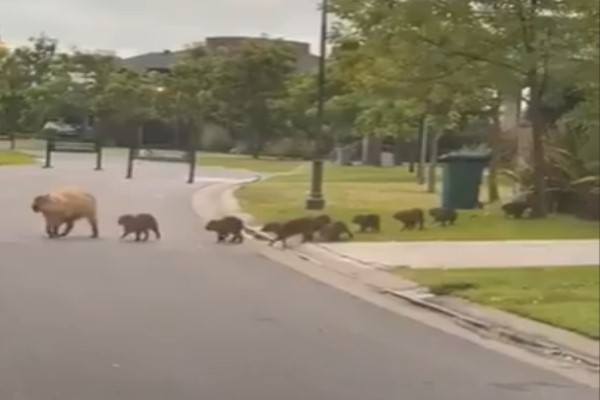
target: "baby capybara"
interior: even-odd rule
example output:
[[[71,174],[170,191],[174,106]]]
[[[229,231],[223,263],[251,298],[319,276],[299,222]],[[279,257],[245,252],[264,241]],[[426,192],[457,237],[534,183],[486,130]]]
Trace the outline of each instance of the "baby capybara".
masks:
[[[272,223],[265,225],[262,229],[263,232],[273,233],[275,237],[270,243],[271,247],[278,241],[282,242],[283,247],[286,248],[287,246],[286,240],[293,236],[302,235],[302,243],[313,240],[315,222],[314,224],[314,218],[308,217],[302,217],[281,223]]]
[[[526,211],[532,207],[527,201],[518,200],[520,201],[515,201],[507,203],[502,206],[502,209],[505,215],[505,218],[512,217],[516,219],[521,219]]]
[[[321,239],[326,242],[338,242],[342,240],[342,236],[346,235],[348,239],[353,239],[354,237],[353,233],[351,232],[346,223],[340,221],[336,221],[322,228],[320,232]]]
[[[317,232],[324,228],[326,226],[332,223],[332,218],[328,215],[324,214],[316,217],[313,217],[313,233]]]
[[[217,244],[225,241],[230,235],[231,237],[230,243],[243,243],[244,239],[242,233],[244,226],[243,221],[237,217],[229,216],[218,220],[213,220],[209,221],[205,227],[206,231],[212,231],[217,233]]]
[[[380,232],[380,216],[376,214],[366,214],[362,215],[358,215],[353,218],[352,222],[360,227],[359,232],[363,233],[368,231],[375,232]]]
[[[457,212],[453,209],[443,208],[434,208],[428,211],[430,215],[434,220],[434,221],[441,224],[441,226],[446,226],[446,224],[454,225],[456,220],[457,220],[458,216]]]
[[[394,214],[393,218],[397,220],[403,224],[402,231],[407,230],[412,230],[418,226],[420,230],[424,230],[424,214],[423,210],[418,208],[400,211]]]
[[[161,238],[160,232],[156,218],[152,215],[147,213],[140,213],[142,214],[133,215],[129,214],[121,216],[118,220],[118,224],[123,227],[123,232],[121,239],[125,238],[131,234],[135,234],[135,241],[147,241],[149,238],[149,232],[153,232],[158,240]]]

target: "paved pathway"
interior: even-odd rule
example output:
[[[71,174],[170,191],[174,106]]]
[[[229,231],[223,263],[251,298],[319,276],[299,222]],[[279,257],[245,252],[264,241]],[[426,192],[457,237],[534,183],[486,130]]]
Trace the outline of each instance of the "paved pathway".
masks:
[[[354,260],[384,268],[404,266],[415,268],[495,268],[541,266],[599,265],[600,261],[600,242],[596,240],[564,240],[562,241],[507,241],[485,242],[421,242],[343,243],[323,245],[324,248]]]
[[[175,164],[141,164],[134,181],[123,180],[124,160],[108,157],[106,172],[92,172],[93,161],[83,156],[60,157],[52,171],[36,167],[0,168],[0,383],[0,400],[205,400],[396,400],[400,399],[447,400],[532,400],[597,399],[597,391],[424,325],[380,309],[257,256],[244,246],[216,246],[192,211],[190,195],[204,184],[185,185],[185,167]],[[73,237],[53,242],[43,237],[41,220],[29,210],[32,196],[63,184],[81,184],[93,190],[100,200],[102,240],[89,240],[86,224],[77,227]],[[162,242],[143,244],[121,243],[116,239],[119,233],[115,221],[120,212],[152,211],[161,222],[165,237]],[[201,175],[246,178],[245,174],[200,170]]]

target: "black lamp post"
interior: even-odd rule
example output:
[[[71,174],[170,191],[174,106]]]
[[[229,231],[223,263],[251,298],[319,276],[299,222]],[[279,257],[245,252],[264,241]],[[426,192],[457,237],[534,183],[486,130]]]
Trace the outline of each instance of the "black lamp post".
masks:
[[[318,96],[317,127],[315,145],[315,155],[312,164],[311,182],[309,195],[306,201],[306,209],[311,210],[322,210],[325,206],[325,201],[322,190],[323,182],[323,166],[324,162],[321,156],[322,152],[324,116],[325,96],[326,68],[326,50],[328,23],[328,0],[322,0],[320,48],[320,53],[318,79]]]

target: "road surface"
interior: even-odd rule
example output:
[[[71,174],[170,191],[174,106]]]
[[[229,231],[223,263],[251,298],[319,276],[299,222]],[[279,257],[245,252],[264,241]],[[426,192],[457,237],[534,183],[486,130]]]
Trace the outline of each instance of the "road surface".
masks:
[[[378,308],[255,255],[245,246],[217,246],[192,211],[190,196],[203,184],[185,185],[185,166],[173,164],[143,164],[132,181],[123,180],[124,162],[109,158],[106,172],[91,172],[93,162],[82,155],[58,159],[52,171],[36,167],[0,168],[0,400],[464,400],[597,400],[599,392],[569,380]],[[88,240],[89,228],[80,222],[71,238],[54,242],[42,237],[42,221],[28,209],[33,196],[63,184],[85,185],[97,194],[101,209],[101,240]],[[121,212],[152,211],[161,222],[165,240],[144,244],[118,242],[116,219]],[[203,175],[243,178],[245,174],[199,171]]]

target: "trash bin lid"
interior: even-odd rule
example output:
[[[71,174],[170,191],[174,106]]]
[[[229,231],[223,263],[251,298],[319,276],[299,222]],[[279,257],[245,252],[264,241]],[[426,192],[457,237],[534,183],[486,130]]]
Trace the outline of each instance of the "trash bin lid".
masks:
[[[450,152],[438,157],[438,162],[444,163],[445,162],[461,161],[480,162],[488,162],[491,157],[491,150],[470,150],[461,150]]]

